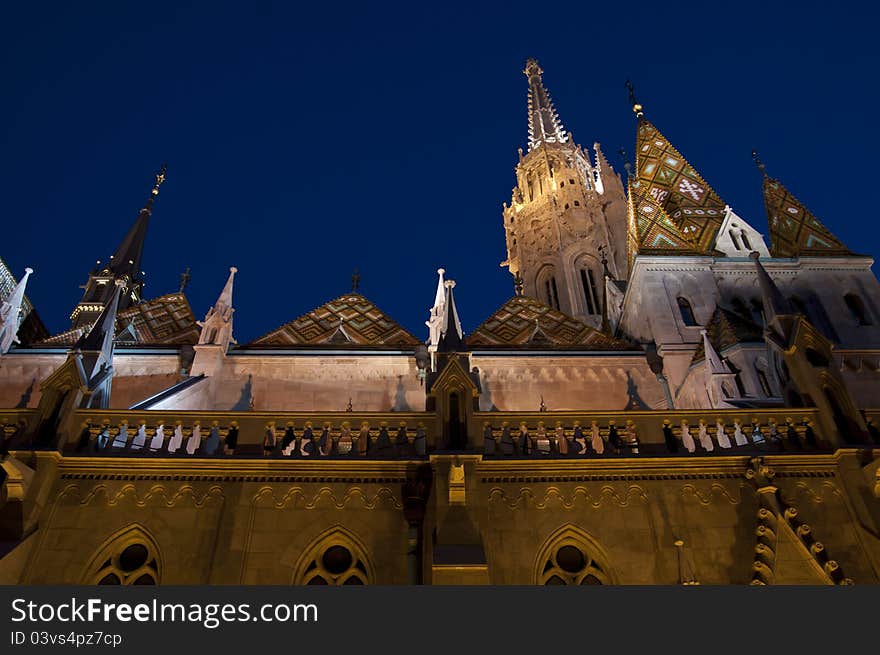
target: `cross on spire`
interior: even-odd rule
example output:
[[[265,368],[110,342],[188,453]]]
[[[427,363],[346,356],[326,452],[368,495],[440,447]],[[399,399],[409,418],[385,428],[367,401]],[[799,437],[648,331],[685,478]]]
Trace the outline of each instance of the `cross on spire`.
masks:
[[[180,284],[179,293],[183,293],[186,287],[191,279],[190,271],[190,267],[187,267],[184,273],[180,274]]]

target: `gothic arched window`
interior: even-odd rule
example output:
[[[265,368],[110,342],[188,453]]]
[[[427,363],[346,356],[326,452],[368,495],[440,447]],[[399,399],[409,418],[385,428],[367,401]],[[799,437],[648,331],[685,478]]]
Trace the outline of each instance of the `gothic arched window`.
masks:
[[[156,545],[148,535],[137,526],[110,540],[93,560],[90,572],[86,576],[86,584],[109,585],[158,585],[160,577],[159,558]]]
[[[734,297],[731,302],[732,309],[735,313],[744,318],[751,321],[752,317],[751,313],[743,300],[739,297]]]
[[[764,308],[763,304],[760,300],[756,299],[751,299],[751,313],[753,321],[759,325],[764,325]]]
[[[746,235],[744,231],[740,231],[740,237],[744,246],[747,250],[751,251],[751,246]]]
[[[593,315],[600,313],[599,295],[592,269],[587,269],[581,268],[580,273],[584,296],[586,303],[587,313]]]
[[[541,585],[599,585],[614,584],[610,570],[600,550],[590,537],[572,526],[558,532],[556,538],[551,538],[539,555],[535,581]]]
[[[686,298],[679,296],[677,299],[677,303],[682,320],[686,326],[698,326],[691,304]]]
[[[300,566],[301,572],[298,577],[296,584],[341,586],[352,585],[366,585],[371,582],[370,567],[362,547],[349,535],[340,529],[332,532],[309,549]]]
[[[857,294],[849,293],[844,296],[845,302],[850,312],[857,322],[859,326],[868,326],[872,324],[862,300]]]
[[[735,231],[732,229],[729,230],[729,235],[733,243],[735,249],[737,250],[741,250],[741,247],[737,238]]]

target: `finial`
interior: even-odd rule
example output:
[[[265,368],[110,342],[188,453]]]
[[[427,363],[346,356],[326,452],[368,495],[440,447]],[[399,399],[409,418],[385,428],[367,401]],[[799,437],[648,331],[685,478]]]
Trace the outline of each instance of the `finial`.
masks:
[[[544,402],[543,395],[541,395],[540,400],[539,412],[546,412],[546,406]]]
[[[24,268],[26,276],[27,275],[32,274],[34,271],[35,270],[29,267]]]
[[[761,160],[756,150],[752,150],[752,157],[758,169],[761,171],[762,175],[767,176],[764,163]]]
[[[607,253],[607,248],[604,244],[598,246],[598,250],[600,257],[600,261],[603,266],[603,273],[605,277],[609,277],[608,265],[607,267],[608,262]]]
[[[352,401],[351,396],[348,401],[348,404],[346,408],[346,412],[352,412],[353,410],[353,408]]]
[[[166,164],[163,163],[159,173],[155,175],[156,179],[156,182],[152,190],[152,195],[155,196],[159,194],[159,188],[166,178],[166,171],[167,169]]]
[[[749,258],[756,261],[758,260],[760,256],[758,251],[753,251],[749,253]]]
[[[540,75],[544,72],[541,68],[537,60],[531,57],[527,59],[525,68],[522,72],[528,77],[529,77],[535,74]]]
[[[359,286],[360,276],[357,268],[355,268],[351,278],[352,282],[352,292],[357,292]]]
[[[450,289],[455,287],[456,283],[454,280],[446,280],[444,284],[445,287]]]
[[[444,268],[438,268],[437,271],[438,275],[442,275],[446,272]]]
[[[190,267],[187,267],[184,273],[180,274],[180,284],[179,293],[183,293],[186,287],[191,279],[190,271]]]
[[[628,90],[629,94],[629,98],[633,111],[637,117],[643,117],[643,107],[637,100],[634,93],[634,88],[630,80],[627,78],[625,85]]]
[[[523,296],[523,291],[524,281],[519,272],[514,273],[514,278],[515,294],[518,296]]]

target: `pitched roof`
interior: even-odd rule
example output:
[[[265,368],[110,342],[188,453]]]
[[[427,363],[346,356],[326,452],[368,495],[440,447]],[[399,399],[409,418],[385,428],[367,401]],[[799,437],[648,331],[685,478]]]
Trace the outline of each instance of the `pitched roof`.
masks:
[[[763,182],[763,192],[769,227],[769,233],[771,242],[770,253],[774,257],[822,256],[849,255],[853,253],[838,239],[801,203],[777,180],[765,175]]]
[[[172,293],[138,304],[118,313],[116,320],[117,341],[121,343],[135,343],[141,345],[197,344],[200,330],[186,297],[180,293]],[[40,341],[37,345],[72,346],[82,334],[86,332],[89,326],[69,330]],[[133,325],[134,337],[126,331],[129,325]]]
[[[711,251],[725,213],[725,204],[718,195],[670,142],[647,119],[641,118],[638,125],[636,149],[636,180],[645,187],[643,197],[652,199],[678,227],[679,231],[693,247],[702,252]]]
[[[359,293],[352,292],[339,297],[256,339],[248,345],[289,346],[346,345],[359,346],[415,346],[421,342]]]
[[[627,242],[630,269],[636,254],[700,254],[694,246],[682,233],[663,208],[650,194],[651,186],[643,181],[636,180],[629,183],[628,205],[629,219]]]
[[[470,347],[482,347],[595,350],[600,351],[612,350],[619,351],[636,349],[628,343],[608,336],[576,319],[531,298],[523,296],[515,296],[505,303],[466,338],[466,344]]]
[[[760,326],[732,311],[721,307],[716,308],[706,328],[708,339],[718,354],[737,343],[758,343],[763,342],[763,330]],[[705,357],[704,345],[701,339],[690,364],[702,361]]]

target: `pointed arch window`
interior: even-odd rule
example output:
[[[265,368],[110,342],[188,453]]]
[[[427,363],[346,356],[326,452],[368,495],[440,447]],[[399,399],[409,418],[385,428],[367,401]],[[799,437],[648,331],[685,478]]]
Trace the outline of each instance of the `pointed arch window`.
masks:
[[[851,314],[859,326],[870,326],[872,324],[865,306],[861,298],[857,294],[849,293],[844,296],[844,300]]]
[[[371,583],[371,568],[363,549],[356,540],[341,530],[336,530],[322,539],[310,549],[299,567],[301,571],[297,576],[295,584],[315,586],[338,586],[367,585]]]
[[[737,238],[735,231],[732,229],[729,230],[729,235],[733,243],[734,247],[737,251],[742,249]]]
[[[555,276],[550,276],[545,282],[547,301],[548,305],[553,308],[559,310],[559,306],[558,291]]]
[[[580,271],[582,286],[588,314],[595,315],[600,313],[600,308],[599,297],[592,269],[581,269]]]
[[[606,585],[615,583],[610,570],[600,551],[591,538],[581,534],[581,530],[572,527],[560,531],[555,539],[551,539],[538,555],[536,581],[539,585]]]
[[[156,545],[141,529],[134,528],[111,540],[109,544],[102,548],[94,559],[90,570],[85,579],[86,584],[107,585],[158,585],[160,578],[160,570],[159,557]]]
[[[740,297],[734,297],[731,302],[731,305],[734,312],[740,316],[750,321],[752,320],[752,315],[745,303]]]
[[[745,248],[747,250],[751,251],[752,249],[749,241],[745,232],[745,231],[740,230],[740,237]]]
[[[698,325],[690,302],[686,298],[679,296],[677,300],[680,315],[685,326],[696,326]]]
[[[763,304],[760,300],[756,299],[752,299],[750,304],[750,308],[753,321],[759,325],[764,325],[764,308]]]

